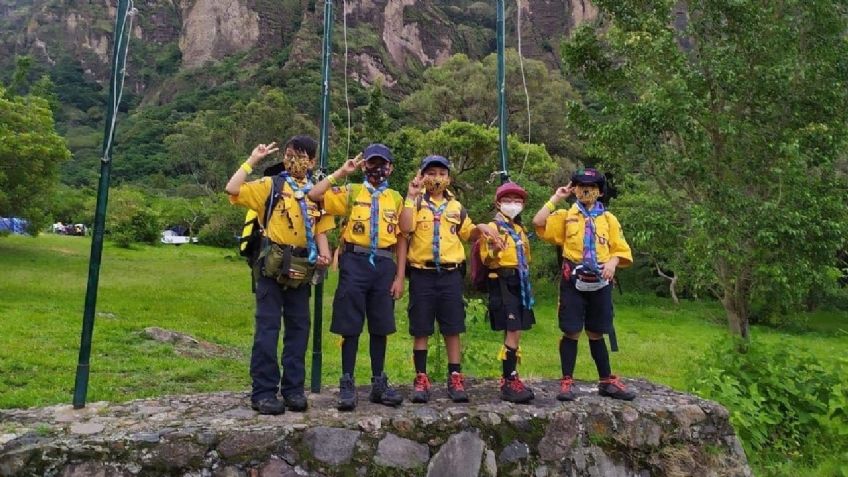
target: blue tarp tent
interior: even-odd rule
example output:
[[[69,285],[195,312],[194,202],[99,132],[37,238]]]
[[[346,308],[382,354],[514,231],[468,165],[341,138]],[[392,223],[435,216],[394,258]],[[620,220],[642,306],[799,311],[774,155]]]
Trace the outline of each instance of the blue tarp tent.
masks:
[[[4,231],[8,231],[12,233],[19,234],[26,234],[27,232],[28,222],[24,219],[12,217],[10,218],[0,217],[0,232]]]

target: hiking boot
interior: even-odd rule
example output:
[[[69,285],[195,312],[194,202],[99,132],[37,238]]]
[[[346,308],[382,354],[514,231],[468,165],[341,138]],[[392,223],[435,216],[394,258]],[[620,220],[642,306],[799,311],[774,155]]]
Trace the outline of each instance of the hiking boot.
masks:
[[[456,372],[451,372],[448,378],[447,392],[452,401],[456,403],[464,402],[468,402],[469,400],[464,384],[464,377],[462,373]]]
[[[340,378],[339,391],[339,398],[337,404],[337,409],[341,411],[351,411],[355,409],[357,403],[357,399],[355,385],[353,378],[349,374],[345,374]]]
[[[610,375],[610,376],[599,381],[598,390],[599,395],[616,399],[630,401],[636,397],[636,393],[628,388],[618,377],[614,375]]]
[[[261,414],[266,415],[277,415],[285,413],[285,405],[275,397],[256,401],[252,401],[251,404],[252,409],[257,411]]]
[[[396,390],[389,386],[387,377],[385,373],[382,373],[378,376],[372,377],[372,386],[369,398],[371,402],[382,404],[388,406],[397,406],[401,404],[403,400],[403,398]]]
[[[526,387],[519,377],[517,373],[513,373],[510,377],[501,379],[500,384],[501,398],[502,400],[514,403],[527,403],[534,399],[534,394],[530,388]]]
[[[573,384],[573,380],[571,376],[564,376],[560,381],[560,390],[556,397],[560,401],[575,401],[575,395],[572,389]]]
[[[284,400],[285,406],[288,410],[296,412],[302,412],[306,410],[308,406],[307,397],[302,393],[298,393],[287,396],[284,396]]]
[[[431,387],[430,381],[426,373],[417,373],[416,377],[413,383],[413,392],[411,400],[414,403],[427,403],[429,400],[429,391]]]

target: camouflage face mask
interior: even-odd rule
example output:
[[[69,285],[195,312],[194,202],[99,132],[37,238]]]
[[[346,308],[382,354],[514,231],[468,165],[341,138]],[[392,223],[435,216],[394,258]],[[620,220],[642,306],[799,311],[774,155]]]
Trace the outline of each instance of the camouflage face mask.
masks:
[[[599,188],[595,185],[591,185],[578,184],[575,188],[575,193],[576,199],[585,205],[591,205],[595,203],[600,196],[600,192]]]
[[[431,194],[438,193],[444,193],[444,192],[450,184],[450,178],[448,177],[440,178],[442,177],[424,176],[422,180],[423,185],[427,191]]]
[[[311,165],[311,161],[307,155],[301,155],[293,156],[285,155],[283,162],[286,171],[293,177],[297,179],[304,179]]]

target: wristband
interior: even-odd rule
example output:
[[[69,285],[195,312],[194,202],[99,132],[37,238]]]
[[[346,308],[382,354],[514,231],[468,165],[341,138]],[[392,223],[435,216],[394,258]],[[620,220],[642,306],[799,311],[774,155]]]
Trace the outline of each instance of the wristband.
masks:
[[[239,167],[243,170],[248,174],[251,174],[253,171],[253,167],[247,162],[245,162]]]
[[[407,198],[404,203],[404,207],[407,208],[414,208],[415,206],[414,201],[410,199]]]
[[[556,206],[553,202],[549,200],[543,205],[551,212],[557,211],[556,210]]]
[[[327,179],[330,185],[335,186],[339,185],[337,179],[334,174],[329,174],[331,175],[327,176]]]

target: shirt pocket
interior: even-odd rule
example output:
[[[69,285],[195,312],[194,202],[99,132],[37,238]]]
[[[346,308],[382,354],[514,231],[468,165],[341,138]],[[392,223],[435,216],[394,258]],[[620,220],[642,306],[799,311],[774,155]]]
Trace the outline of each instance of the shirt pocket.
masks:
[[[596,219],[595,224],[596,240],[598,244],[605,247],[609,247],[610,235],[610,228],[609,223],[606,219],[600,220]]]
[[[569,240],[578,235],[582,231],[579,220],[566,220],[564,225],[565,231],[565,236],[567,240]]]
[[[351,220],[356,221],[369,221],[371,216],[371,208],[370,204],[366,204],[359,202],[355,202],[352,207],[350,216]]]
[[[398,212],[393,209],[388,209],[382,211],[383,220],[388,224],[397,225],[399,220]]]
[[[449,216],[447,215],[443,217],[443,219],[450,232],[455,235],[457,235],[461,228],[461,216],[458,214],[454,216]]]

